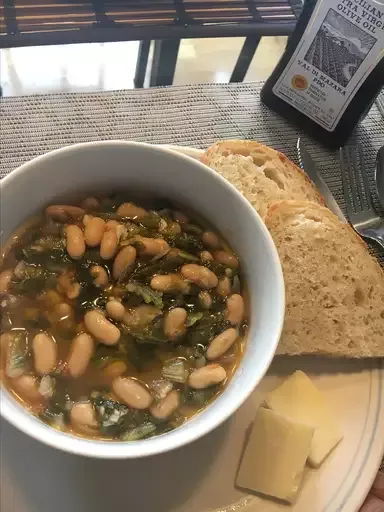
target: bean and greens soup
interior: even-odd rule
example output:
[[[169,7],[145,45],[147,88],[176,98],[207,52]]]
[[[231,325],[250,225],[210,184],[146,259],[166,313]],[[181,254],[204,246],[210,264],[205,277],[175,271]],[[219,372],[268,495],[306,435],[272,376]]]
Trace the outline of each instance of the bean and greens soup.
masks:
[[[170,205],[153,201],[140,204],[129,202],[129,198],[114,195],[102,198],[88,198],[78,205],[53,205],[18,234],[3,255],[0,270],[1,320],[1,373],[3,384],[32,413],[54,428],[87,437],[128,441],[146,438],[174,429],[203,408],[222,392],[240,361],[246,328],[244,300],[238,259],[221,237]]]

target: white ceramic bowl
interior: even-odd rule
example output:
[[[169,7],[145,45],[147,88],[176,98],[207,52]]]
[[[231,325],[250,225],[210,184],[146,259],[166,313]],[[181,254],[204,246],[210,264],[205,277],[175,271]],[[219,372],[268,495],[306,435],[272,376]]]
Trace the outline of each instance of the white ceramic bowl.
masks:
[[[49,445],[66,451],[91,457],[110,458],[137,458],[171,450],[197,439],[215,428],[239,408],[260,381],[268,368],[275,352],[281,332],[284,314],[284,283],[278,255],[273,242],[258,214],[236,189],[208,167],[190,158],[163,148],[132,142],[109,141],[75,145],[54,151],[24,164],[0,182],[2,244],[22,222],[49,204],[67,196],[95,191],[141,190],[177,201],[198,212],[219,230],[239,256],[250,296],[250,325],[245,355],[227,388],[209,407],[182,426],[169,433],[146,440],[125,443],[87,440],[54,430],[28,413],[5,389],[1,389],[0,404],[2,416],[23,432]]]

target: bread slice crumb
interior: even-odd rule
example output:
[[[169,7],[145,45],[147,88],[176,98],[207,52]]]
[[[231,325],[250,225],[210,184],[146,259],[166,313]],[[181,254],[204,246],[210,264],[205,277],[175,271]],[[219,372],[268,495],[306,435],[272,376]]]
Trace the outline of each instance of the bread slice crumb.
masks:
[[[369,255],[365,244],[349,225],[343,224],[329,209],[313,202],[297,201],[275,202],[268,210],[265,221],[278,250],[284,274],[286,289],[286,316],[281,340],[276,354],[302,355],[309,354],[355,358],[369,357],[384,357],[384,274],[378,262]]]
[[[255,208],[264,220],[269,206],[275,201],[288,199],[313,201],[323,205],[323,199],[307,175],[283,154],[273,149],[255,141],[229,140],[218,142],[208,149],[202,158],[202,162],[214,169],[238,189]]]

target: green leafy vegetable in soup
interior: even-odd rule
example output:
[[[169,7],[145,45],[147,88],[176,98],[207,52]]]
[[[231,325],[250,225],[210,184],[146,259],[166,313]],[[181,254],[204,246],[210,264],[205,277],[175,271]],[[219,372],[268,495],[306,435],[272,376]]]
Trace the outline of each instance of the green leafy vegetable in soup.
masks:
[[[181,425],[222,393],[241,358],[247,325],[241,269],[238,260],[221,237],[167,202],[151,201],[139,204],[120,194],[107,197],[87,198],[77,205],[49,205],[37,222],[21,231],[0,262],[0,303],[1,307],[0,370],[3,384],[31,412],[53,428],[85,437],[132,442],[165,433]]]

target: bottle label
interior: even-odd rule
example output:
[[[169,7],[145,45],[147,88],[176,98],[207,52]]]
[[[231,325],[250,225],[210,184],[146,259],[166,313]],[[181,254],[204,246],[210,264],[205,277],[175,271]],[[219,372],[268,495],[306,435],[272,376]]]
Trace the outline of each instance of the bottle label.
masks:
[[[384,56],[384,0],[318,0],[305,31],[290,60],[273,88],[273,93],[330,132],[334,131],[344,112],[367,77]]]

